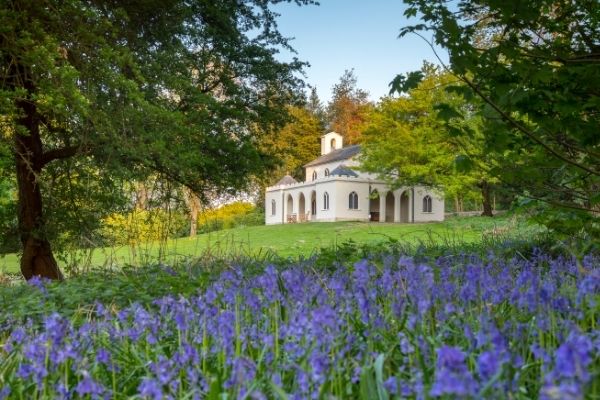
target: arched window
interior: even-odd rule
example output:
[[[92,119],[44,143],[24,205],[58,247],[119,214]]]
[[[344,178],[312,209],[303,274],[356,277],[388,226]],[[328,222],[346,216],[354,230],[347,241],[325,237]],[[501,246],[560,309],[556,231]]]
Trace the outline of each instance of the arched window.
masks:
[[[323,196],[323,209],[325,210],[329,210],[329,195],[326,191]]]
[[[349,195],[349,209],[358,209],[358,197],[357,193],[353,191]]]
[[[336,142],[335,138],[332,138],[330,143],[330,147],[332,151],[336,149]]]
[[[423,212],[429,213],[432,212],[432,200],[430,196],[428,195],[423,198]]]
[[[271,215],[275,215],[276,213],[276,202],[277,201],[273,200],[271,202]]]
[[[315,170],[312,175],[312,179],[313,181],[317,179],[317,173]]]
[[[330,175],[330,172],[328,168],[326,168],[324,172],[324,176],[327,177]]]

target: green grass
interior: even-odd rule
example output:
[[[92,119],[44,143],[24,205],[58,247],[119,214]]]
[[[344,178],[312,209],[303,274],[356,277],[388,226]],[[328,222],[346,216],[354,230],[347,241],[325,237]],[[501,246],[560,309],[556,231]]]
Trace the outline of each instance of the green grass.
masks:
[[[182,238],[159,242],[149,242],[134,246],[113,247],[66,253],[61,254],[59,263],[63,269],[76,266],[97,267],[147,264],[161,260],[172,262],[188,257],[241,255],[259,257],[274,254],[280,257],[307,257],[322,248],[329,248],[352,240],[359,244],[371,244],[393,240],[412,245],[423,243],[430,245],[444,245],[448,246],[480,242],[496,238],[497,232],[502,237],[522,235],[534,229],[521,220],[504,216],[492,218],[477,217],[459,218],[450,218],[440,223],[403,224],[348,222],[324,223],[309,223],[245,227],[236,228],[198,235],[192,238]],[[18,255],[9,254],[0,258],[0,272],[14,273],[18,272]]]

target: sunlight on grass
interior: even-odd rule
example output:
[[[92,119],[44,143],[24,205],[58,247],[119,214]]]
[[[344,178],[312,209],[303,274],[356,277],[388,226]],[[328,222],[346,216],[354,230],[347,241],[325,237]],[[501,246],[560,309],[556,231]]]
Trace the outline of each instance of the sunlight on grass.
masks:
[[[274,253],[281,257],[309,256],[320,249],[339,245],[351,240],[357,243],[377,243],[391,240],[414,245],[421,243],[450,245],[455,244],[480,242],[488,235],[497,231],[504,235],[521,235],[533,228],[514,218],[502,217],[493,218],[471,217],[467,218],[450,218],[440,223],[403,224],[350,222],[289,224],[281,225],[243,227],[202,234],[193,237],[173,239],[165,242],[149,242],[134,246],[125,246],[91,249],[59,254],[59,263],[63,269],[76,268],[81,271],[94,267],[113,267],[129,265],[135,266],[159,261],[168,262],[175,262],[182,259],[206,256],[255,256],[259,254]],[[9,254],[0,258],[0,272],[14,273],[18,272],[18,257],[14,254]]]

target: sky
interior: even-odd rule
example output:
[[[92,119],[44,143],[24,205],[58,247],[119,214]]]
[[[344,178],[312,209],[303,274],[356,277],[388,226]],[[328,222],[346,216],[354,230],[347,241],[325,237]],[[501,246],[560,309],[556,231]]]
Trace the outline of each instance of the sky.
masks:
[[[415,35],[410,34],[402,38],[398,38],[400,29],[404,26],[418,23],[417,19],[408,20],[403,14],[406,7],[401,0],[320,0],[320,6],[306,6],[298,7],[295,3],[279,5],[273,9],[282,15],[278,18],[279,31],[285,36],[295,38],[291,42],[300,60],[309,62],[311,66],[306,69],[306,83],[316,87],[321,100],[325,103],[331,98],[331,88],[337,82],[346,69],[354,69],[358,87],[369,92],[371,100],[376,101],[389,92],[389,84],[397,74],[420,69],[424,60],[439,64],[435,55],[427,43]],[[443,51],[439,51],[443,61],[447,62],[447,57]]]

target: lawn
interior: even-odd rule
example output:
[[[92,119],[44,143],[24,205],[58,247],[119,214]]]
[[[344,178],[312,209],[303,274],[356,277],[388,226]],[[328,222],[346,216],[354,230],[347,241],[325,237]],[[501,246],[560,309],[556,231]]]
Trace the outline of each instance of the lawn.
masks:
[[[110,247],[78,252],[67,253],[59,255],[61,267],[74,266],[141,265],[161,259],[169,262],[188,257],[199,257],[205,255],[249,255],[257,257],[275,254],[281,257],[307,257],[322,248],[328,248],[351,240],[360,244],[394,240],[413,245],[421,243],[450,245],[479,242],[499,236],[503,237],[521,235],[534,229],[522,221],[505,216],[493,218],[477,217],[450,218],[440,223],[400,224],[351,222],[291,224],[264,226],[241,227],[198,235],[192,238],[182,238],[169,240],[165,242],[150,242],[132,246]],[[19,271],[17,254],[9,254],[0,258],[0,272],[15,273]]]

